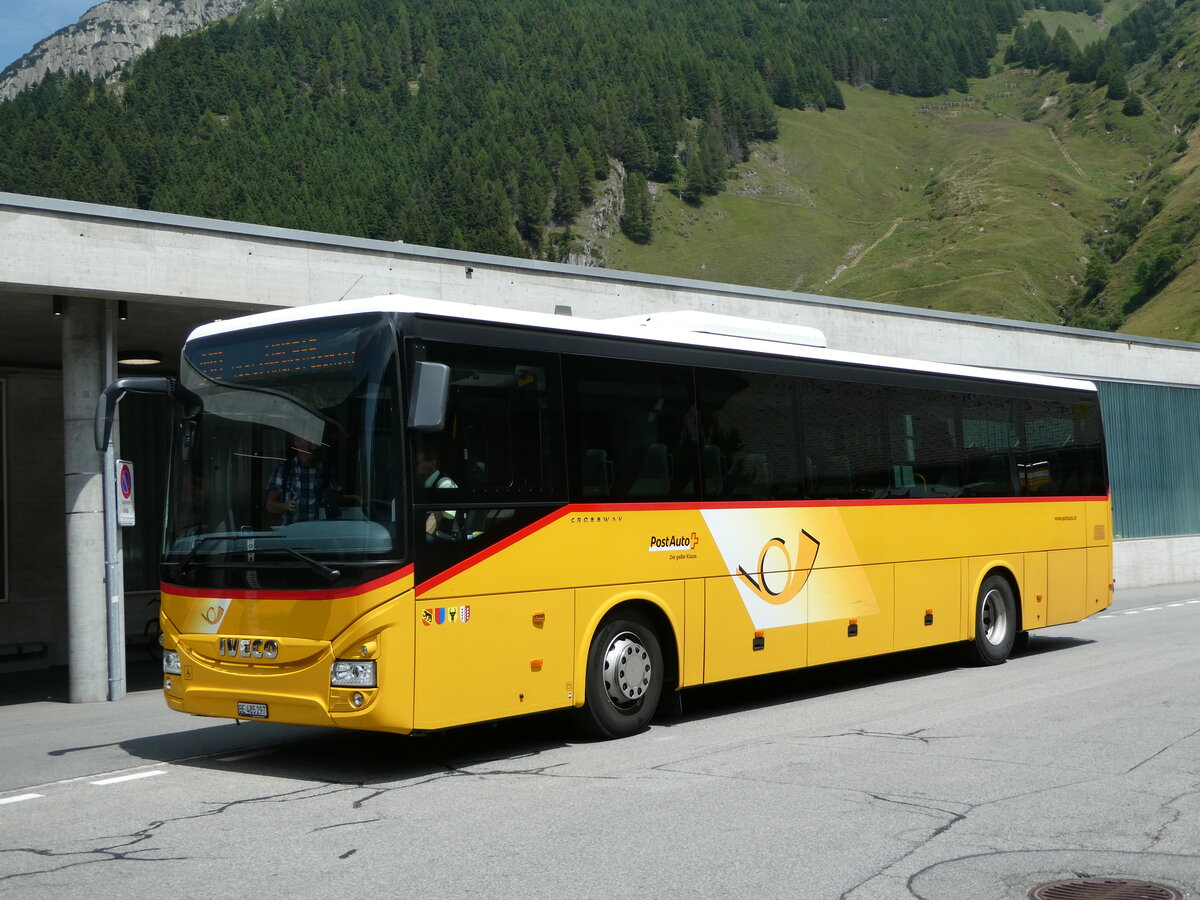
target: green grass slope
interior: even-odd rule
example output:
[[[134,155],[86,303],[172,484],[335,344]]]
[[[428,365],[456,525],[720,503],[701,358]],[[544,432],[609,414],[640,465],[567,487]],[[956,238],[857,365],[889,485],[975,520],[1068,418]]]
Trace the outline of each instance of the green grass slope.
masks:
[[[1120,330],[1134,334],[1200,342],[1200,130],[1196,129],[1200,116],[1200,11],[1196,11],[1180,31],[1177,48],[1164,67],[1146,69],[1134,84],[1154,104],[1153,115],[1169,147],[1157,166],[1151,169],[1134,202],[1161,199],[1161,209],[1152,217],[1115,271],[1104,299],[1112,307],[1127,305],[1138,281],[1139,271],[1165,252],[1178,251],[1178,256],[1169,273],[1169,278],[1146,303],[1133,310]]]
[[[846,110],[783,112],[778,142],[756,148],[750,160],[736,169],[723,193],[691,207],[666,190],[657,196],[653,242],[640,247],[616,235],[604,248],[609,264],[623,269],[1046,322],[1061,321],[1061,304],[1086,267],[1085,235],[1104,219],[1110,197],[1127,195],[1129,173],[1146,164],[1136,141],[1115,140],[1111,134],[1058,134],[1047,114],[1058,104],[1061,78],[1006,72],[972,85],[972,93],[923,101],[867,89],[846,89]]]
[[[1158,52],[1128,73],[1129,89],[1143,102],[1141,115],[1128,115],[1122,101],[1108,99],[1106,88],[1068,83],[1063,73],[993,66],[995,75],[970,83],[970,92],[924,101],[866,89],[843,88],[846,110],[781,111],[779,141],[755,147],[748,161],[736,167],[722,193],[691,206],[666,187],[656,191],[653,242],[637,246],[619,235],[589,238],[599,262],[616,268],[1027,320],[1120,330],[1131,334],[1200,341],[1200,2],[1185,0]],[[1142,0],[1110,0],[1101,16],[1032,10],[1052,34],[1061,24],[1080,45],[1102,37]],[[1089,260],[1107,263],[1102,290],[1083,286]]]

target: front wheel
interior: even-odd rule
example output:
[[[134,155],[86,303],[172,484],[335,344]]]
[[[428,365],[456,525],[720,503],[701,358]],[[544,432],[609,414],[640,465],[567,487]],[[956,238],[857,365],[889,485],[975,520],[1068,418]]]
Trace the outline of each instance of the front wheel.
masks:
[[[998,575],[992,575],[985,579],[981,586],[976,606],[975,637],[968,645],[968,654],[972,662],[981,665],[994,665],[1004,662],[1012,652],[1018,630],[1017,610],[1012,588],[1007,579]]]
[[[653,626],[637,612],[628,612],[604,622],[594,635],[590,646],[587,665],[584,708],[579,711],[581,728],[600,738],[617,738],[629,736],[646,728],[654,714],[662,693],[665,673],[661,647]]]

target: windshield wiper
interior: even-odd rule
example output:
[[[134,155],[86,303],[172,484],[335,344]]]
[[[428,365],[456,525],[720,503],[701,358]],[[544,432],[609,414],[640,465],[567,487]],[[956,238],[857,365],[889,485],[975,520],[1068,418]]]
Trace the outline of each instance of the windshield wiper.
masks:
[[[225,534],[207,535],[198,539],[184,559],[172,568],[171,574],[173,579],[178,579],[188,572],[204,544],[215,541],[256,540],[278,540],[287,536],[276,534],[248,533],[238,533],[236,534]],[[308,568],[331,584],[341,578],[341,571],[330,567],[290,547],[270,547],[260,552],[281,552],[286,553],[304,563]]]
[[[245,534],[239,533],[213,534],[206,534],[195,543],[184,558],[170,570],[170,577],[178,578],[187,574],[187,570],[192,568],[192,563],[196,562],[196,557],[202,547],[210,541],[263,540],[277,540],[282,538],[283,534],[261,534],[255,533]]]
[[[285,552],[304,563],[314,572],[322,576],[331,584],[337,581],[341,576],[341,571],[330,567],[289,547],[270,548],[267,552],[280,551]]]

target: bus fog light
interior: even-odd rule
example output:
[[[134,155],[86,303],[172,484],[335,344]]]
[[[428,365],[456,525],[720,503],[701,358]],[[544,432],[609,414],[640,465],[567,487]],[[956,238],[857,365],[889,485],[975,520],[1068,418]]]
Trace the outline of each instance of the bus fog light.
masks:
[[[355,692],[351,698],[351,704],[356,708],[361,708],[365,702],[365,699],[363,694],[359,692]]]
[[[340,687],[376,687],[376,663],[372,660],[365,661],[359,660],[335,660],[331,668],[331,686]]]
[[[175,650],[168,650],[164,649],[162,659],[163,673],[167,675],[181,675],[181,666],[179,653]]]

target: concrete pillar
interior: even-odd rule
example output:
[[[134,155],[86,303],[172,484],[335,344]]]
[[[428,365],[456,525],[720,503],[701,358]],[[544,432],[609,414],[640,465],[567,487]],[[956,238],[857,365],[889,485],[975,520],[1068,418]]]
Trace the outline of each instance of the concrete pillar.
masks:
[[[97,399],[107,383],[104,347],[106,301],[67,297],[62,302],[62,341],[64,430],[65,514],[69,663],[69,698],[72,703],[106,701],[109,689],[103,480],[103,455],[95,450],[93,428]]]

